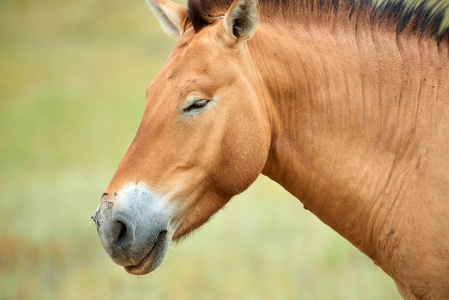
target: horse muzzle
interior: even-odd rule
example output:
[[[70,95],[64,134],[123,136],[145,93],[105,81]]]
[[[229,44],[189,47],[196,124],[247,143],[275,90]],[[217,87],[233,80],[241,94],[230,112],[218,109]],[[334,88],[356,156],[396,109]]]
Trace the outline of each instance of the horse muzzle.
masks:
[[[126,271],[132,274],[139,275],[147,274],[155,269],[161,264],[170,245],[173,232],[170,225],[171,211],[161,197],[156,194],[151,192],[144,183],[136,183],[125,187],[120,191],[112,195],[108,194],[103,198],[93,218],[96,225],[100,240],[104,248],[113,261],[119,265],[124,266]]]

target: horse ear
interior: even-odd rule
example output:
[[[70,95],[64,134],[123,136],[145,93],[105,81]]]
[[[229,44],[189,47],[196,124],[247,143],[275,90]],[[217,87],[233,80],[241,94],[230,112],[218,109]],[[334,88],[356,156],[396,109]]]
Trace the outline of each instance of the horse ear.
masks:
[[[173,2],[169,0],[146,0],[146,1],[156,17],[158,19],[161,26],[164,31],[175,39],[179,39],[184,33],[188,18],[187,13],[187,9],[180,5]]]
[[[224,18],[224,24],[227,37],[234,40],[241,41],[245,40],[251,37],[255,30],[257,26],[259,18],[259,4],[258,0],[235,0],[226,14]]]

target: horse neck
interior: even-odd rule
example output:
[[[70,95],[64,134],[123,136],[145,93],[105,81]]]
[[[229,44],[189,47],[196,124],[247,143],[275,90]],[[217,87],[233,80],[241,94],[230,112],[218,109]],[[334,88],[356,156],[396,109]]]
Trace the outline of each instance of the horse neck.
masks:
[[[346,26],[331,28],[324,25],[299,26],[294,29],[262,23],[259,30],[249,45],[261,81],[272,125],[272,143],[269,157],[263,173],[279,183],[302,202],[306,208],[377,262],[380,255],[378,237],[387,235],[393,225],[388,217],[397,214],[399,209],[407,209],[397,203],[407,186],[413,182],[413,169],[419,162],[421,144],[426,135],[426,124],[432,122],[432,114],[426,115],[427,111],[434,112],[437,92],[434,86],[441,85],[435,68],[448,52],[439,53],[434,41],[418,43],[413,36],[397,40],[395,32],[377,33],[368,28]],[[399,227],[404,220],[397,217],[394,225]]]

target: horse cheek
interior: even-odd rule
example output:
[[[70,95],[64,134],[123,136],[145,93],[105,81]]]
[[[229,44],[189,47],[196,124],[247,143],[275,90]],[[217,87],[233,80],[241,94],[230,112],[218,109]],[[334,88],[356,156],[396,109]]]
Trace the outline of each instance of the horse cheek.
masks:
[[[220,193],[231,197],[240,193],[247,189],[257,178],[261,172],[265,163],[266,158],[268,154],[266,153],[262,137],[254,134],[247,134],[237,137],[233,134],[225,137],[223,141],[220,158],[220,162],[214,177],[218,179],[217,186],[219,187]]]

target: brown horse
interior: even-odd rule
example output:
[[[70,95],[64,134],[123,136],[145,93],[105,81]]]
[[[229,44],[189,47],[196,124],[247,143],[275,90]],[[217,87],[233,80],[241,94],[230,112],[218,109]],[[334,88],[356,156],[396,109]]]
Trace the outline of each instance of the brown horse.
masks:
[[[261,173],[276,181],[301,201],[305,207],[362,251],[394,279],[402,296],[407,299],[449,299],[449,30],[440,31],[445,10],[433,7],[433,11],[422,6],[407,9],[403,2],[385,2],[376,6],[369,1],[329,0],[262,0],[259,5],[258,0],[197,0],[188,2],[188,9],[167,0],[148,0],[165,31],[179,40],[159,75],[148,87],[145,112],[136,136],[104,194],[94,219],[104,248],[115,262],[133,274],[145,274],[159,267],[171,242],[199,227],[234,196],[248,188]]]

